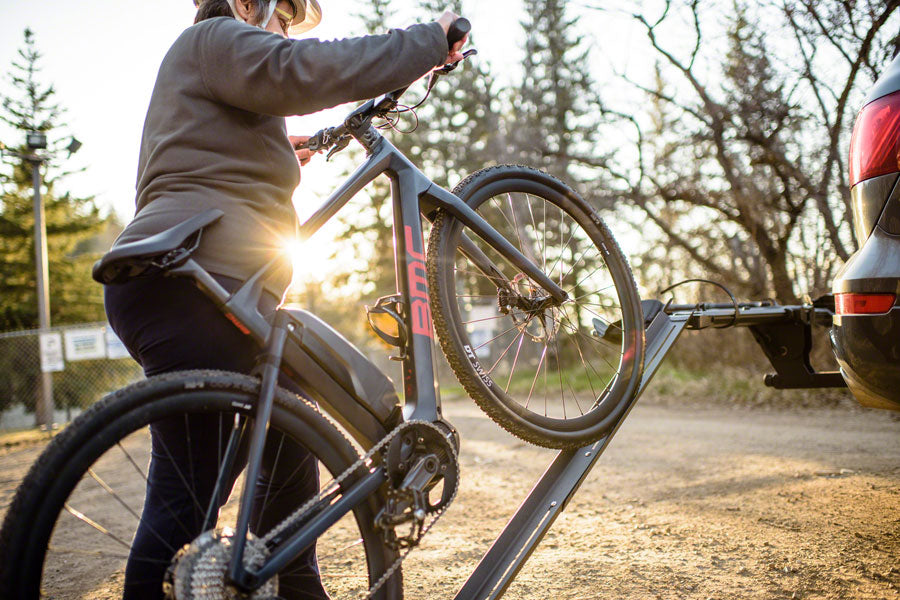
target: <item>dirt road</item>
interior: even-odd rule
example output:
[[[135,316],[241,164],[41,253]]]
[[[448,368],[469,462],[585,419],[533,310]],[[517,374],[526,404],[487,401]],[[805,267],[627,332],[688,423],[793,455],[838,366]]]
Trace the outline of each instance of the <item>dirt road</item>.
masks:
[[[900,598],[900,419],[888,412],[838,409],[771,411],[709,407],[674,408],[639,403],[587,480],[505,596],[512,599],[691,598]],[[493,426],[468,400],[445,403],[446,416],[460,429],[463,438],[461,491],[454,505],[405,566],[408,598],[451,598],[555,453],[527,446]],[[0,458],[0,514],[4,513],[14,488],[39,448],[8,449]]]
[[[685,598],[900,598],[900,420],[889,412],[836,409],[793,412],[719,408],[677,409],[638,404],[565,512],[505,596],[518,599]],[[463,439],[461,494],[407,573],[409,597],[450,598],[555,454],[527,446],[501,432],[468,403],[454,402],[445,407],[449,419],[460,428]]]

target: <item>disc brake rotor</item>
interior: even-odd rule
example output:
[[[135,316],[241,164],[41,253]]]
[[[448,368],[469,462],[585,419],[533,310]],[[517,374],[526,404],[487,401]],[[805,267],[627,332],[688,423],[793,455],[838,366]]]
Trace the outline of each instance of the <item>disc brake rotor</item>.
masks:
[[[532,282],[525,273],[519,273],[512,280],[512,290],[500,290],[498,294],[498,301],[502,310],[511,317],[517,329],[532,340],[539,343],[549,343],[554,340],[559,329],[559,308],[555,306],[539,308],[547,298],[546,293]]]

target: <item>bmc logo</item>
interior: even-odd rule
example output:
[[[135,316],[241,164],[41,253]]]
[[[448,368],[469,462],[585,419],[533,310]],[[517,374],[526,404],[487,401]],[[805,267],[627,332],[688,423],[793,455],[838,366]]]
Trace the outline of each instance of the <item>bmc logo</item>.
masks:
[[[432,322],[428,297],[424,250],[420,251],[415,250],[410,226],[405,226],[405,240],[406,250],[409,257],[408,264],[408,277],[411,304],[410,308],[413,334],[423,335],[433,339]]]

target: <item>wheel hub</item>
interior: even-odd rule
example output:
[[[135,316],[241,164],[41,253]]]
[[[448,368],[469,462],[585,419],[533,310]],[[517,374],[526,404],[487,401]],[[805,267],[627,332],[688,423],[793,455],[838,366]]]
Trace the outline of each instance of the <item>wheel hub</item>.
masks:
[[[542,343],[553,342],[559,329],[558,307],[551,297],[542,289],[534,284],[524,273],[519,273],[512,279],[512,288],[502,288],[498,290],[498,302],[501,312],[510,316],[518,330],[536,342]]]
[[[166,600],[260,600],[275,598],[278,592],[277,577],[274,577],[257,590],[249,594],[244,594],[226,582],[226,573],[233,550],[234,531],[228,528],[205,532],[177,552],[166,574],[164,586]],[[268,550],[261,540],[251,535],[247,541],[244,553],[244,566],[250,568],[259,567],[268,555]]]

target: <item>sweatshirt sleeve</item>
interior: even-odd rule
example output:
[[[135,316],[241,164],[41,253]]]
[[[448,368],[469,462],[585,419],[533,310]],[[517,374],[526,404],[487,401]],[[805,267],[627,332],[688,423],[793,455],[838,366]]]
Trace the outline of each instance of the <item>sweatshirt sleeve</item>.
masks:
[[[406,30],[395,29],[386,34],[323,42],[317,39],[293,40],[226,18],[218,18],[197,25],[196,41],[203,81],[213,100],[248,111],[276,116],[302,115],[347,102],[372,98],[409,84],[434,68],[448,55],[448,45],[442,28],[436,23],[414,25]]]

